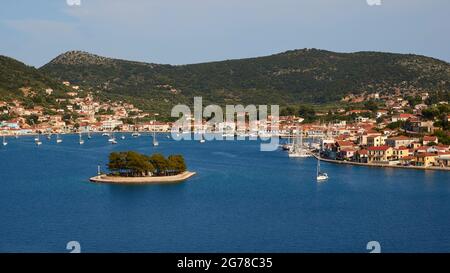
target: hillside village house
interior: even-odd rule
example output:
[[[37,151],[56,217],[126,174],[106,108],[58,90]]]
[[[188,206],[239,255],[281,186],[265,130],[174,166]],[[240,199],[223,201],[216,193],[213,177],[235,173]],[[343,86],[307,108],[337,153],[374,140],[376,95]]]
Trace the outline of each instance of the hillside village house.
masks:
[[[418,140],[418,139],[406,137],[407,136],[397,136],[399,137],[395,137],[387,138],[385,141],[386,145],[396,148],[403,146],[407,147],[411,145],[413,142],[417,142]]]
[[[423,121],[419,119],[415,118],[415,119],[409,119],[406,125],[406,130],[417,133],[432,133],[435,131],[434,122],[435,121]]]
[[[402,121],[406,121],[411,118],[415,118],[415,115],[411,114],[401,113],[403,114],[400,114],[392,116],[391,121],[394,122]]]
[[[416,166],[420,166],[427,167],[433,166],[437,161],[438,156],[437,154],[427,153],[421,153],[417,155],[416,156]]]
[[[102,121],[102,129],[105,131],[111,131],[120,126],[124,124],[123,123],[121,120],[104,120],[106,121]]]
[[[368,150],[364,149],[363,149],[356,151],[354,157],[355,162],[362,163],[368,163]]]
[[[151,121],[153,122],[144,123],[142,128],[148,131],[162,132],[166,132],[170,131],[171,126],[167,123],[158,122],[156,121]]]
[[[429,142],[430,143],[438,144],[438,138],[435,136],[424,136],[423,139],[422,143],[424,146],[428,146]]]
[[[369,136],[367,139],[367,146],[376,147],[380,146],[384,146],[387,138],[386,136],[380,134],[376,136]]]
[[[367,148],[368,154],[368,163],[385,163],[389,161],[393,156],[394,150],[392,147],[386,146],[380,146],[378,147],[371,147]]]
[[[357,150],[353,148],[344,148],[346,149],[341,149],[339,153],[337,158],[343,160],[349,160],[353,159],[354,155]]]
[[[387,115],[389,113],[388,110],[379,109],[381,110],[377,110],[376,114],[376,118],[380,118]]]
[[[450,167],[450,155],[442,155],[437,158],[437,160],[438,166],[445,167]]]
[[[407,147],[401,146],[401,147],[393,149],[393,159],[395,160],[399,160],[405,158],[409,156],[409,149]]]

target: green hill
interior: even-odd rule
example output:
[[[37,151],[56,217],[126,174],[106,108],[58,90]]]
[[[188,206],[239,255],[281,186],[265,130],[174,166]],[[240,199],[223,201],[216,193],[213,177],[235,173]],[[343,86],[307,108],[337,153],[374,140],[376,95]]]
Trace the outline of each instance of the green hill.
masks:
[[[156,104],[161,107],[178,102],[191,102],[194,95],[201,95],[207,103],[224,104],[228,103],[259,104],[275,103],[283,105],[302,102],[313,103],[325,103],[340,100],[344,94],[367,92],[392,92],[396,90],[411,91],[409,90],[450,91],[450,64],[439,60],[422,56],[374,52],[338,53],[313,49],[291,51],[264,57],[176,66],[134,62],[102,57],[79,51],[73,51],[62,54],[40,69],[42,71],[60,80],[66,80],[82,86],[101,90],[110,97],[135,99],[153,109]]]
[[[57,93],[66,90],[66,87],[56,80],[46,75],[42,72],[33,67],[28,66],[14,59],[4,56],[0,56],[0,94],[1,98],[8,98],[21,97],[25,94],[19,89],[23,88],[29,88],[36,92],[41,92],[48,88],[52,88]]]

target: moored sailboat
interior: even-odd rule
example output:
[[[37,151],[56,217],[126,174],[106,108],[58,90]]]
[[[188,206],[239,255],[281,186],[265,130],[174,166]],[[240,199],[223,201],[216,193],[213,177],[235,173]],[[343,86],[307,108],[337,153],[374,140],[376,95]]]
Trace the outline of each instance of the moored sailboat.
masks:
[[[201,143],[205,143],[206,141],[204,137],[204,135],[202,132],[201,137],[201,138],[199,142]]]
[[[82,145],[85,143],[82,137],[82,133],[79,133],[79,144]]]
[[[292,147],[290,151],[289,152],[289,157],[296,158],[304,158],[309,157],[311,156],[305,148],[303,144],[303,130],[301,129],[297,129],[296,132],[296,136],[293,140]]]
[[[156,138],[156,133],[157,132],[153,131],[153,144],[152,142],[153,146],[159,146],[159,143]]]
[[[43,145],[42,144],[42,143],[40,139],[40,135],[39,133],[35,139],[35,142],[37,146]]]
[[[61,140],[60,134],[57,134],[56,138],[56,142],[57,144],[62,143],[62,138]]]
[[[109,139],[108,140],[109,143],[113,144],[117,144],[117,142],[114,136],[114,132],[113,131]]]
[[[328,178],[329,178],[327,173],[321,172],[320,167],[320,153],[319,156],[317,160],[317,171],[316,178],[318,182],[322,182],[328,180]]]

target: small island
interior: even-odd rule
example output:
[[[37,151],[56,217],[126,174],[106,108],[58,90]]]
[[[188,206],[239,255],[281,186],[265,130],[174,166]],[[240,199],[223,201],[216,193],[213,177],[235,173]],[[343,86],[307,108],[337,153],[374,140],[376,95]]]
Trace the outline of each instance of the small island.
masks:
[[[186,164],[183,155],[171,155],[166,158],[164,155],[157,153],[150,156],[132,151],[125,152],[112,152],[109,156],[108,170],[110,170],[110,174],[100,174],[97,176],[90,178],[91,182],[101,183],[124,184],[136,184],[169,183],[182,182],[196,174],[197,173],[187,171]]]

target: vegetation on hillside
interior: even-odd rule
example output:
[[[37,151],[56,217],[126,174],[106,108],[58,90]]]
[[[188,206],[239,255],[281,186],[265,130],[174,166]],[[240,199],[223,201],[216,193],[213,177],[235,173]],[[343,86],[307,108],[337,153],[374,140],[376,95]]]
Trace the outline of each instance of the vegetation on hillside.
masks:
[[[32,97],[32,94],[38,96],[37,100],[42,99],[42,95],[45,89],[49,88],[53,89],[54,95],[60,96],[64,96],[64,91],[69,90],[59,81],[54,79],[33,67],[28,66],[18,61],[8,57],[0,55],[0,98],[13,98]]]
[[[177,66],[142,63],[105,58],[83,52],[69,52],[59,56],[39,70],[61,80],[66,80],[93,90],[101,90],[104,95],[109,97],[126,99],[147,110],[157,111],[165,114],[177,103],[192,104],[192,96],[203,96],[204,103],[227,104],[278,104],[284,106],[295,103],[310,103],[321,104],[340,100],[344,94],[370,92],[392,93],[401,90],[422,90],[435,93],[439,92],[440,96],[447,96],[450,91],[450,64],[445,62],[422,56],[371,52],[347,53],[338,53],[313,49],[291,51],[264,57]]]

